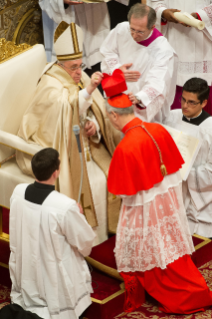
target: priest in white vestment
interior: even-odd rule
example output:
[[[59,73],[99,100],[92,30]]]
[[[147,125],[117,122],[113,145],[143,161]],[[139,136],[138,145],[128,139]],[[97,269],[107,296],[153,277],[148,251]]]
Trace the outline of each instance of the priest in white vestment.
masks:
[[[84,43],[84,52],[83,61],[89,69],[90,68],[97,63],[101,62],[102,58],[99,49],[106,36],[108,35],[110,28],[110,20],[106,2],[98,3],[84,3],[82,2],[78,5],[76,1],[60,0],[39,0],[39,4],[43,12],[43,25],[45,46],[48,62],[55,61],[56,59],[56,55],[53,48],[53,40],[54,32],[58,24],[62,21],[69,23],[74,22],[81,27],[85,36]],[[124,5],[128,5],[129,0],[118,0]]]
[[[15,189],[11,197],[10,216],[10,249],[11,251],[9,263],[10,276],[12,282],[11,301],[24,309],[37,314],[40,318],[51,319],[77,319],[91,303],[90,294],[93,290],[91,284],[91,276],[86,262],[83,256],[89,256],[95,236],[95,234],[83,215],[82,210],[75,200],[57,192],[54,188],[55,182],[60,173],[60,166],[59,153],[52,148],[48,148],[36,153],[32,160],[32,169],[36,179],[35,184],[19,184]]]
[[[147,4],[153,7],[157,13],[156,27],[167,39],[178,55],[179,61],[178,65],[176,98],[174,102],[173,108],[180,108],[179,98],[182,93],[182,87],[187,80],[193,77],[199,77],[206,80],[209,86],[212,86],[212,2],[209,0],[147,0]],[[176,11],[186,12],[193,15],[197,19],[202,20],[205,24],[205,28],[201,31],[193,27],[189,28],[178,22],[173,13]],[[205,109],[212,115],[212,95]]]
[[[84,169],[81,201],[87,221],[94,229],[97,235],[95,245],[105,241],[108,237],[108,231],[115,233],[119,214],[120,200],[107,192],[106,182],[108,170],[112,154],[120,138],[120,134],[113,129],[106,117],[103,98],[97,88],[102,78],[101,72],[95,72],[90,80],[82,70],[82,30],[72,22],[69,26],[66,22],[61,22],[55,32],[55,50],[57,54],[58,61],[47,65],[37,87],[33,101],[25,113],[19,130],[18,135],[29,143],[35,143],[47,147],[53,147],[59,151],[61,159],[61,172],[56,190],[78,201],[81,172],[80,159],[75,136],[72,131],[73,125],[80,125],[80,139],[82,148]],[[30,159],[25,153],[17,152],[17,162],[22,171],[27,174],[31,174]]]
[[[182,109],[170,111],[170,116],[166,119],[165,124],[193,135],[202,141],[201,147],[187,179],[183,186],[184,202],[191,232],[203,236],[212,238],[212,118],[204,109],[209,96],[209,88],[207,83],[205,80],[198,78],[193,78],[184,83],[181,101]],[[187,125],[184,124],[186,121]]]
[[[135,114],[143,120],[150,122],[156,121],[161,122],[169,115],[170,107],[174,100],[176,84],[177,58],[175,52],[166,39],[155,27],[156,15],[155,11],[151,8],[142,4],[136,4],[130,10],[128,16],[129,22],[124,22],[117,25],[109,34],[101,46],[100,51],[103,56],[103,61],[101,67],[102,71],[110,74],[116,69],[120,68],[125,73],[125,79],[127,83],[129,96],[134,105],[136,103]]]

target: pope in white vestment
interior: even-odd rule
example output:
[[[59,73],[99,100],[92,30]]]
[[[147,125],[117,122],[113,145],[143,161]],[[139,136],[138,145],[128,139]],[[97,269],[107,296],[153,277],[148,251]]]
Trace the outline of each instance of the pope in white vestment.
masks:
[[[84,215],[81,213],[76,201],[54,190],[54,183],[59,174],[59,168],[53,167],[53,173],[50,172],[51,177],[43,181],[36,180],[35,184],[19,184],[15,189],[11,197],[10,214],[10,249],[11,251],[9,263],[10,275],[12,283],[11,298],[12,303],[19,304],[23,309],[37,314],[40,318],[49,319],[77,319],[91,303],[90,294],[93,290],[91,284],[91,276],[86,261],[83,259],[90,254],[95,235],[91,227],[87,222]],[[47,157],[44,160],[44,155],[54,156],[48,153],[49,149],[45,149],[37,153],[34,157],[40,156],[38,162],[42,170],[49,161]],[[50,149],[50,152],[55,152],[59,155],[57,151]],[[47,172],[52,166],[46,169]],[[42,152],[42,157],[38,154]]]
[[[99,50],[100,46],[109,32],[110,28],[110,20],[106,2],[98,3],[85,3],[74,5],[64,5],[64,0],[39,0],[39,4],[43,12],[43,25],[45,46],[48,62],[55,61],[56,59],[56,55],[53,49],[53,40],[54,32],[57,26],[62,20],[69,24],[73,22],[77,23],[82,29],[85,36],[84,41],[84,50],[83,61],[89,69],[90,68],[97,63],[101,62],[102,58]],[[118,0],[124,5],[128,5],[129,0]]]
[[[201,140],[201,147],[186,181],[183,184],[183,190],[184,202],[189,223],[190,230],[192,234],[195,233],[205,237],[212,237],[212,117],[199,105],[200,109],[199,114],[194,117],[188,117],[185,112],[180,109],[171,111],[169,118],[166,119],[165,124],[184,132],[192,135]],[[192,81],[197,79],[191,79],[187,82]],[[189,99],[192,99],[191,92]],[[185,91],[183,87],[183,97]],[[183,103],[181,107],[185,107]],[[198,79],[199,80],[204,82],[202,79]],[[206,81],[205,84],[207,86]]]
[[[187,80],[193,77],[199,77],[206,80],[209,86],[212,86],[212,2],[209,0],[147,0],[147,4],[153,7],[157,13],[156,27],[168,40],[171,46],[173,47],[177,54],[179,59],[178,65],[177,82],[179,92],[178,97],[182,92],[182,87]],[[173,9],[173,12],[179,10],[183,13],[185,12],[194,14],[194,17],[202,20],[205,24],[205,28],[201,31],[193,27],[186,27],[179,23],[175,23],[168,21],[163,22],[161,19],[163,18],[163,12],[168,9]],[[210,109],[206,108],[209,113],[212,106],[210,104]],[[177,105],[178,99],[173,106]]]
[[[150,122],[156,121],[161,122],[169,115],[170,107],[174,100],[176,84],[177,58],[175,52],[166,39],[154,26],[156,18],[155,11],[144,5],[137,4],[130,9],[131,17],[128,22],[124,22],[117,25],[109,34],[101,46],[100,51],[103,56],[103,61],[101,67],[102,71],[110,74],[116,69],[120,68],[124,72],[128,88],[128,93],[132,93],[137,100],[130,100],[135,104],[140,104],[135,109],[135,114],[143,120]],[[139,77],[134,80],[126,78],[126,73],[132,71],[139,71]],[[140,7],[141,12],[139,17],[133,10]],[[152,20],[148,21],[147,16],[150,9],[151,10]],[[151,21],[151,27],[147,27]],[[124,66],[127,64],[133,64],[130,66]]]
[[[103,98],[99,91],[93,88],[92,96],[88,89],[91,84],[90,80],[82,70],[82,30],[73,23],[69,25],[62,21],[55,33],[55,49],[59,61],[47,65],[37,87],[33,101],[25,113],[19,130],[18,135],[29,143],[35,143],[47,147],[53,147],[59,151],[61,160],[61,173],[59,178],[57,190],[70,197],[78,200],[81,173],[80,160],[75,137],[72,130],[73,125],[81,126],[80,135],[82,150],[84,172],[83,177],[81,203],[88,222],[93,228],[97,235],[94,245],[100,244],[108,238],[108,231],[115,232],[118,220],[120,200],[107,192],[106,186],[108,169],[113,151],[120,138],[120,134],[114,131],[106,117]],[[17,162],[22,171],[26,174],[31,174],[31,159],[21,152],[17,152]],[[92,82],[98,81],[96,87],[101,81],[101,72],[96,72],[92,78]],[[87,124],[90,128],[87,131]]]

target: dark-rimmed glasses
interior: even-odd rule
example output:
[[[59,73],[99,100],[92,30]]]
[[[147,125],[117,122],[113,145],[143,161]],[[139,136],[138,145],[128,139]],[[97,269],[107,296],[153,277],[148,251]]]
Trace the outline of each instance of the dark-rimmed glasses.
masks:
[[[188,103],[186,104],[190,107],[194,107],[198,105],[199,104],[201,104],[201,102],[197,102],[190,100],[186,101],[184,97],[182,95],[179,99],[179,101],[183,104]]]

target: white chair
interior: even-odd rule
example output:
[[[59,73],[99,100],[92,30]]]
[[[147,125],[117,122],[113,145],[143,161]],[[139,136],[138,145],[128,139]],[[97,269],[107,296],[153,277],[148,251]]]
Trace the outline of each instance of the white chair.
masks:
[[[15,187],[20,183],[31,183],[35,180],[33,178],[22,173],[17,164],[15,158],[15,154],[16,150],[19,150],[30,155],[33,155],[43,147],[37,146],[39,145],[28,144],[22,139],[17,136],[17,133],[24,114],[30,103],[33,98],[40,76],[41,76],[47,62],[45,52],[43,45],[38,44],[32,47],[25,49],[14,56],[4,60],[0,62],[0,240],[9,240],[9,235],[2,232],[2,207],[10,209],[10,198]],[[10,51],[15,46],[11,41],[8,46],[4,46],[7,41],[0,39],[0,60],[3,55],[2,53],[10,48]],[[18,51],[16,48],[14,51]]]

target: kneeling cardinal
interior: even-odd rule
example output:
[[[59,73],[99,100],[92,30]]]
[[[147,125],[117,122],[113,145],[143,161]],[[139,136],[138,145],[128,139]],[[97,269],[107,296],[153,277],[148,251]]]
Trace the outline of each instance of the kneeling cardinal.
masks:
[[[124,279],[126,290],[126,296],[124,308],[124,312],[130,312],[141,306],[145,301],[145,290],[158,301],[160,310],[167,313],[188,314],[207,309],[212,303],[212,294],[209,290],[204,279],[192,261],[190,256],[194,250],[182,198],[182,181],[179,171],[184,162],[172,138],[166,130],[160,124],[144,122],[134,116],[132,104],[127,95],[122,93],[108,98],[106,107],[108,116],[114,127],[125,135],[115,150],[109,169],[108,184],[108,191],[122,198],[122,203],[117,231],[115,254],[118,271]]]

